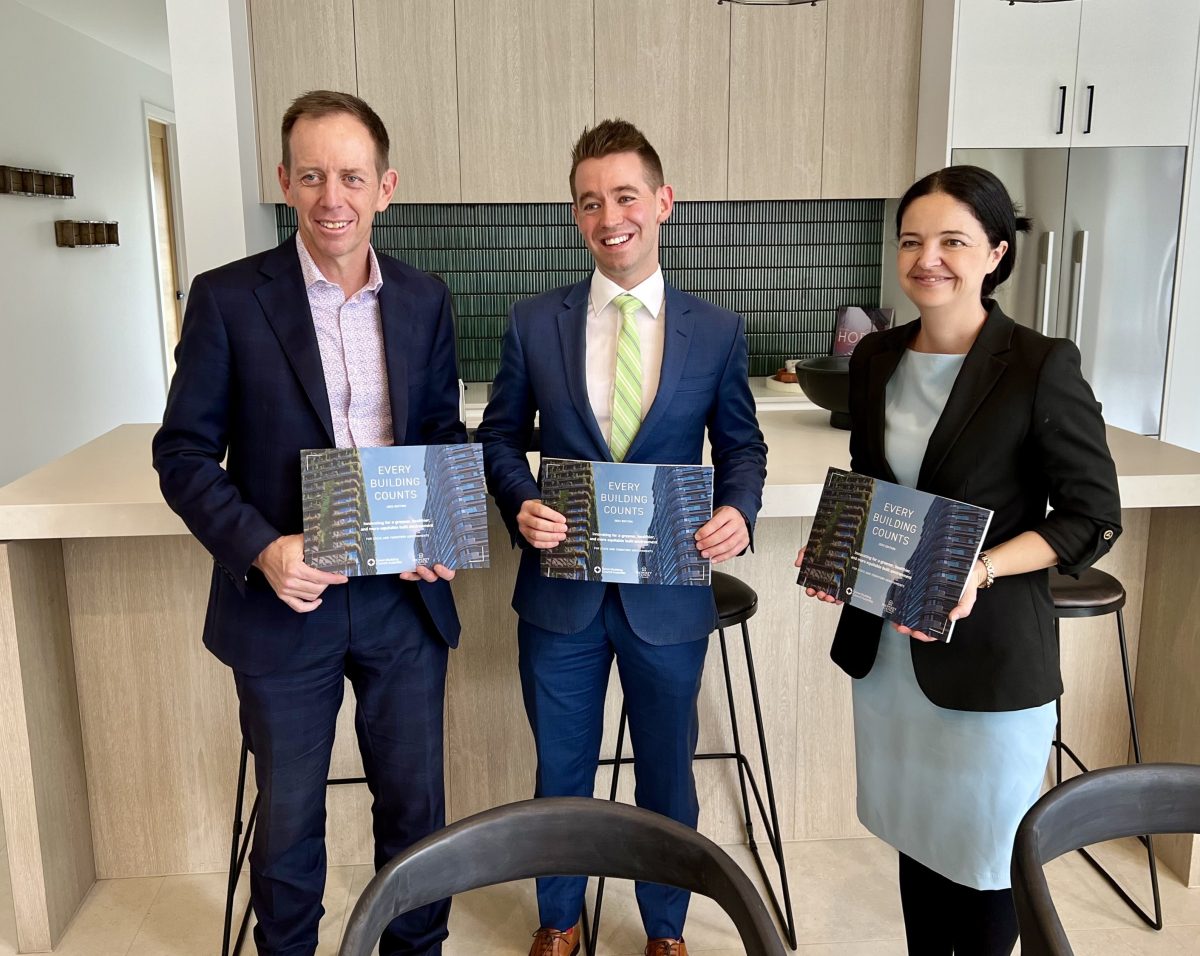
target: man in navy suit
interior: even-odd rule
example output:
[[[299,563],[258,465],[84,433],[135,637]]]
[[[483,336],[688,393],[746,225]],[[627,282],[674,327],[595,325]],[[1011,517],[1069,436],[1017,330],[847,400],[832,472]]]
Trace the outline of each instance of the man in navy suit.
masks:
[[[575,221],[597,266],[590,279],[516,304],[510,318],[498,373],[478,436],[484,444],[488,484],[516,544],[523,548],[513,603],[519,617],[519,661],[525,704],[538,752],[536,796],[592,796],[601,740],[604,701],[612,660],[617,659],[635,755],[636,803],[694,827],[699,813],[691,765],[698,734],[697,697],[709,634],[717,623],[711,588],[578,582],[540,577],[538,549],[550,548],[566,538],[566,519],[540,501],[540,491],[527,462],[535,415],[539,417],[541,455],[555,458],[671,464],[700,464],[707,427],[714,470],[714,514],[696,535],[696,548],[715,563],[744,552],[761,502],[766,453],[748,383],[746,345],[741,317],[666,286],[659,265],[659,228],[672,212],[673,195],[655,150],[632,124],[612,119],[585,131],[575,146],[570,179]],[[577,951],[585,878],[553,878],[538,880],[539,924],[530,956],[569,956]],[[682,937],[689,896],[682,890],[641,883],[636,889],[650,956],[687,956]]]
[[[388,136],[370,106],[349,94],[319,91],[299,97],[284,114],[279,179],[286,200],[297,212],[299,234],[274,249],[199,275],[193,282],[162,427],[153,443],[163,496],[215,559],[204,632],[205,645],[234,672],[243,732],[253,753],[261,806],[250,860],[256,943],[260,956],[311,956],[316,948],[325,875],[325,788],[344,678],[351,680],[357,702],[355,729],[373,803],[376,868],[444,823],[442,715],[448,649],[458,642],[459,624],[445,568],[353,580],[309,567],[303,561],[300,451],[313,448],[465,442],[459,411],[456,361],[448,290],[435,280],[370,248],[371,224],[395,191],[398,173],[388,167]],[[449,900],[397,918],[383,935],[382,954],[437,954],[446,935]]]

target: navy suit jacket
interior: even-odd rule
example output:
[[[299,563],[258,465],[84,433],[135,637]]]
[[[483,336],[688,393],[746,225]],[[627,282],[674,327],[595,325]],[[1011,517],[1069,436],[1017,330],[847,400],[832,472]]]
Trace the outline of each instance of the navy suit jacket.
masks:
[[[221,661],[246,674],[267,673],[281,665],[300,642],[328,625],[336,612],[329,601],[308,614],[294,612],[278,598],[252,562],[276,537],[302,532],[300,450],[334,446],[335,440],[321,359],[294,238],[276,248],[201,274],[192,284],[162,426],[154,438],[153,455],[163,497],[215,559],[204,631],[204,643]],[[457,371],[449,293],[442,283],[386,255],[377,255],[383,280],[379,296],[395,445],[465,442],[465,427],[459,419]],[[458,642],[459,624],[448,582],[416,587],[436,628],[451,647]],[[352,582],[367,594],[415,587],[393,575]]]
[[[542,497],[527,460],[535,414],[539,414],[540,450],[544,457],[607,461],[613,458],[589,404],[585,367],[586,328],[590,279],[516,304],[513,308],[491,397],[476,437],[483,443],[488,486],[516,544],[523,550],[512,606],[525,621],[557,633],[577,633],[595,618],[607,584],[546,579],[539,574],[539,551],[529,547],[517,529],[516,517],[524,500]],[[707,427],[714,470],[714,509],[728,504],[740,511],[752,525],[760,509],[767,449],[759,430],[748,382],[747,352],[741,317],[667,286],[663,357],[657,394],[624,460],[637,463],[700,464]],[[716,610],[710,588],[687,586],[618,585],[624,610],[634,633],[649,643],[664,645],[700,639],[716,628]]]

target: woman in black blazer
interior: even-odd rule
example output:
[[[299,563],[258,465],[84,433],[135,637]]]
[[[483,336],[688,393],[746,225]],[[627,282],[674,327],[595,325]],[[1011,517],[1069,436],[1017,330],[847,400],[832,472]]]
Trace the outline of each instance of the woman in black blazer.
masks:
[[[1108,551],[1121,529],[1117,480],[1098,403],[1081,374],[1079,352],[1070,341],[1045,337],[1009,319],[989,296],[1012,272],[1018,223],[1007,190],[990,172],[961,165],[931,174],[910,187],[896,213],[900,287],[920,310],[919,321],[866,336],[850,360],[851,466],[854,471],[988,508],[995,512],[982,553],[952,618],[958,621],[951,643],[942,643],[849,606],[843,608],[830,656],[853,678],[860,820],[900,852],[900,888],[910,954],[1010,954],[1018,936],[1007,871],[1016,824],[1038,795],[1054,731],[1054,702],[1062,690],[1047,569],[1076,575]]]

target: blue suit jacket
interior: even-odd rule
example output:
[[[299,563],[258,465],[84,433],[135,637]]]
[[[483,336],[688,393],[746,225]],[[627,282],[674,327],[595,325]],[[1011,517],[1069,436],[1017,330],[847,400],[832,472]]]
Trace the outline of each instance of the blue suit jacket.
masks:
[[[329,601],[306,615],[292,611],[276,596],[252,561],[276,537],[302,532],[300,450],[333,446],[335,441],[322,364],[294,238],[278,247],[202,274],[192,284],[163,422],[152,446],[163,497],[215,559],[204,633],[205,644],[221,661],[247,674],[267,673],[280,665],[300,641],[327,626],[336,612]],[[379,295],[395,444],[434,444],[466,441],[465,428],[459,418],[456,357],[448,289],[431,277],[385,255],[377,255],[383,279]],[[452,647],[458,642],[459,624],[448,582],[420,585],[418,591],[438,631]],[[353,582],[365,597],[413,587],[392,575]]]
[[[592,621],[603,599],[607,584],[546,579],[539,574],[539,555],[517,531],[516,516],[524,500],[541,497],[527,460],[535,413],[539,413],[540,447],[543,457],[611,461],[612,455],[592,412],[587,391],[585,356],[589,280],[518,303],[512,311],[493,392],[476,437],[483,442],[488,485],[515,542],[524,548],[512,606],[525,621],[556,633],[576,633]],[[667,286],[664,348],[658,392],[624,460],[634,463],[700,464],[706,427],[709,434],[714,475],[714,508],[732,505],[752,524],[760,508],[767,456],[748,383],[747,352],[741,317]],[[705,637],[717,624],[711,588],[684,586],[618,585],[628,621],[638,637],[652,644],[680,643]]]

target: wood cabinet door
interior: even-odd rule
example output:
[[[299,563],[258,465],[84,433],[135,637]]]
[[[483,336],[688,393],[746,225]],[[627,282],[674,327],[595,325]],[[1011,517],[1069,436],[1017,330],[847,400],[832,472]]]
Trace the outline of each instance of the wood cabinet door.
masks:
[[[900,196],[911,183],[914,175],[921,34],[922,0],[839,0],[828,5],[822,180],[822,198],[863,198]]]
[[[699,0],[595,0],[595,119],[622,118],[638,126],[654,146],[663,163],[666,181],[674,187],[677,200],[725,200],[728,189],[730,6]]]
[[[378,112],[389,132],[391,165],[398,171],[398,185],[392,202],[427,203],[452,203],[460,200],[457,69],[456,65],[454,0],[354,0],[354,20],[359,94]]]
[[[729,111],[729,199],[800,199],[821,197],[827,4],[783,6],[737,6],[732,9]]]
[[[283,202],[276,171],[281,159],[280,126],[284,112],[293,99],[304,92],[320,89],[357,93],[353,0],[250,0],[250,18],[260,171],[260,198],[265,202]]]
[[[952,147],[956,148],[1021,147],[1058,147],[1070,145],[1081,1],[1006,4],[999,0],[959,0],[953,103]]]
[[[570,149],[584,127],[592,124],[594,112],[593,0],[455,0],[462,202],[554,202],[569,200]]]
[[[1191,117],[1200,24],[1200,4],[1195,0],[1139,0],[1135,5],[1123,0],[1089,0],[1083,6],[1075,96],[1076,105],[1072,127],[1072,146],[1160,146],[1187,145]]]

